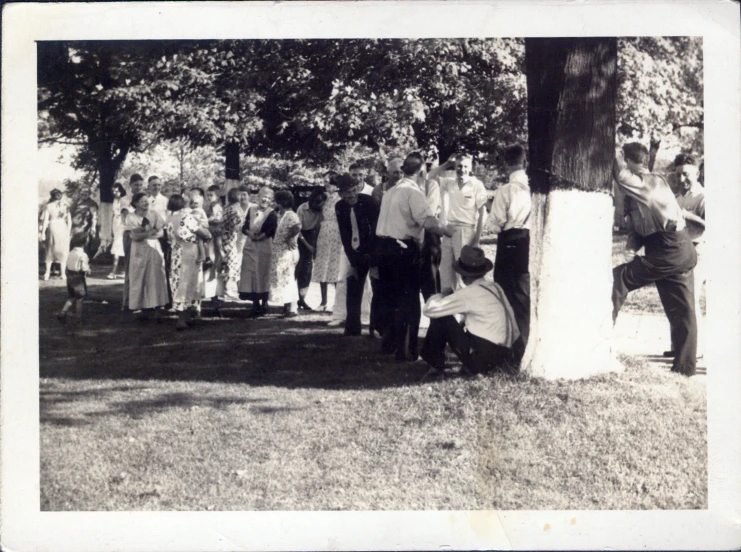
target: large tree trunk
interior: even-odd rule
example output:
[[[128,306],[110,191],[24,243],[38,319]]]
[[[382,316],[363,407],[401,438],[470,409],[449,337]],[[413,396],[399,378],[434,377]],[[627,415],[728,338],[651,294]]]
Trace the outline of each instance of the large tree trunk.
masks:
[[[659,150],[662,141],[660,137],[658,138],[651,134],[650,142],[649,153],[648,167],[649,171],[653,171],[657,154]]]
[[[225,145],[225,176],[226,182],[224,191],[227,192],[231,189],[240,186],[240,153],[239,144],[234,142],[230,142]]]
[[[528,101],[528,126],[531,188],[533,193],[530,260],[531,286],[531,319],[530,336],[522,365],[523,369],[535,376],[549,378],[580,378],[618,368],[611,349],[612,322],[611,289],[612,285],[611,256],[613,214],[611,170],[614,158],[617,39],[611,38],[538,38],[525,40]]]

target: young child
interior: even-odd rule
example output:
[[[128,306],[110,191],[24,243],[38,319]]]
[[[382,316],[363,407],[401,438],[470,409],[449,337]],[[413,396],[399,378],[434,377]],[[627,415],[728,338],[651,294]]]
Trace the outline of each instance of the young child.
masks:
[[[83,301],[87,294],[86,275],[90,274],[89,261],[88,256],[84,250],[88,237],[87,233],[76,233],[71,239],[70,244],[71,250],[67,258],[65,271],[67,282],[67,288],[69,297],[65,303],[61,311],[56,314],[57,318],[61,323],[66,323],[67,313],[74,305],[78,324],[82,319],[82,309]]]
[[[202,227],[208,230],[209,226],[208,217],[203,207],[205,198],[203,188],[195,187],[189,190],[191,212]],[[208,254],[206,243],[208,241],[197,237],[198,256],[196,262],[203,263],[204,270],[212,267],[213,263]]]
[[[222,239],[223,231],[223,207],[220,195],[220,187],[216,185],[212,185],[207,189],[206,196],[206,202],[204,209],[208,218],[208,228],[212,236],[216,260],[219,260],[218,264],[223,264],[226,255],[223,249]]]

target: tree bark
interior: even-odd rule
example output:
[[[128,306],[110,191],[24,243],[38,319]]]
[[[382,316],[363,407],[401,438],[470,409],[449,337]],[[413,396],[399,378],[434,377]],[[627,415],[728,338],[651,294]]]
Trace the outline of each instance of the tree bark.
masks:
[[[529,171],[532,193],[530,268],[531,280],[531,315],[530,336],[521,368],[535,376],[549,378],[580,378],[618,368],[611,349],[612,320],[611,315],[611,252],[613,215],[611,170],[615,152],[615,120],[617,40],[613,38],[539,38],[525,40],[528,101],[528,141],[530,161]]]
[[[661,138],[656,138],[652,135],[650,139],[649,155],[648,166],[649,171],[653,171],[657,154],[661,144]]]
[[[224,191],[227,192],[231,189],[239,186],[240,182],[240,151],[239,144],[235,142],[230,142],[225,145],[225,176],[226,182]]]

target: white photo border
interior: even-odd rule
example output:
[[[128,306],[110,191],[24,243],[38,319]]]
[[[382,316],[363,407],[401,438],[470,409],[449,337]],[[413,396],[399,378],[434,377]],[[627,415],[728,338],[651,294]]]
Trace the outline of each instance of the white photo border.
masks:
[[[2,546],[9,550],[66,552],[150,550],[174,551],[297,550],[568,549],[669,549],[716,550],[741,548],[741,284],[741,146],[739,4],[731,1],[601,2],[454,2],[405,1],[323,2],[214,2],[7,4],[3,8],[2,64],[2,324],[1,328]],[[36,40],[122,39],[329,38],[604,36],[647,36],[703,36],[704,44],[705,132],[705,176],[711,184],[706,206],[712,222],[707,233],[708,281],[707,285],[708,510],[701,511],[311,512],[40,512],[37,238],[37,180]]]

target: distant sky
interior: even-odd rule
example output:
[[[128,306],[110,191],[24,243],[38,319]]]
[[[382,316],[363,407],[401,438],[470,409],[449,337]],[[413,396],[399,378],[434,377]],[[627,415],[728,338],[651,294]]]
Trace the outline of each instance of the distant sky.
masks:
[[[75,151],[75,147],[54,144],[50,145],[45,145],[37,149],[39,192],[39,199],[46,199],[51,189],[55,187],[62,189],[64,180],[77,177],[82,175],[71,167],[71,160]]]

